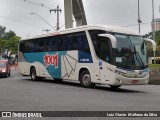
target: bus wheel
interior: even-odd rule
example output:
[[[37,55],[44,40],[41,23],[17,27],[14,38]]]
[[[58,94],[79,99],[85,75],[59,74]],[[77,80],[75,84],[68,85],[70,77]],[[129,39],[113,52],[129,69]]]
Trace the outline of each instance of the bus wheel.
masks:
[[[36,71],[35,67],[34,69],[33,67],[31,70],[31,80],[37,80]]]
[[[88,88],[95,86],[94,85],[91,81],[91,79],[90,74],[88,70],[84,70],[80,75],[80,83],[83,87]]]
[[[109,86],[113,89],[117,89],[122,86],[120,85],[111,85]]]
[[[60,83],[64,80],[62,79],[54,78],[54,82],[56,83]]]

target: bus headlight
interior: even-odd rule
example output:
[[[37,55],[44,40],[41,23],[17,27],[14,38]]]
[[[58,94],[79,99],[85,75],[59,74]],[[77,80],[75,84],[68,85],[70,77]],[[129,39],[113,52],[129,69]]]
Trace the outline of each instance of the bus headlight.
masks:
[[[123,72],[118,70],[115,70],[115,73],[120,75],[125,76],[126,73]]]

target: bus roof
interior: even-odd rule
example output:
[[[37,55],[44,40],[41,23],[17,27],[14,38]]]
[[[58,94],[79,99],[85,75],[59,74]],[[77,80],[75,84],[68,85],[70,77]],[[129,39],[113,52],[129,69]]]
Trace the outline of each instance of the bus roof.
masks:
[[[118,33],[125,34],[133,35],[142,36],[142,35],[133,30],[127,28],[114,26],[108,25],[86,25],[84,26],[77,27],[75,28],[71,28],[63,30],[56,31],[52,33],[45,34],[39,35],[31,38],[21,39],[24,40],[33,39],[46,37],[51,36],[53,36],[63,34],[75,32],[87,30],[94,30],[92,29],[99,30],[105,30],[105,31]]]

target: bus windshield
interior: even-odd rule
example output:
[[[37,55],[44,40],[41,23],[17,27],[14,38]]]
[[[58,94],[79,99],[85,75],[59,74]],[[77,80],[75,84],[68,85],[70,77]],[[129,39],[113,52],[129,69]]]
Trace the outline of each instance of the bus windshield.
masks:
[[[148,63],[147,56],[146,47],[144,42],[142,38],[143,37],[137,36],[126,35],[120,34],[114,34],[117,40],[117,48],[115,49],[113,49],[113,58],[114,64],[118,67],[126,69],[138,70],[139,69],[144,69],[148,67]]]

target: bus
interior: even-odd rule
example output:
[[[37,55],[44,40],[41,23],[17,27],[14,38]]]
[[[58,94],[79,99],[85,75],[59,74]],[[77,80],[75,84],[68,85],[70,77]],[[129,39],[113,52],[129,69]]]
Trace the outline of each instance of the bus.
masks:
[[[59,31],[55,31],[57,32],[38,36],[32,38],[20,40],[19,46],[19,50],[18,65],[20,74],[24,76],[31,76],[31,80],[40,80],[45,78],[49,78],[53,79],[57,81],[66,80],[74,80],[79,81],[82,86],[87,88],[92,87],[96,84],[102,84],[111,86],[113,88],[117,88],[123,85],[143,85],[148,83],[149,77],[148,59],[147,57],[146,44],[145,40],[151,42],[153,46],[153,52],[156,48],[156,43],[152,40],[144,38],[138,33],[132,30],[120,27],[111,26],[103,25],[87,25],[79,27]]]

